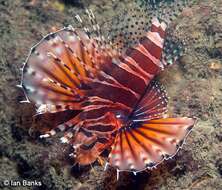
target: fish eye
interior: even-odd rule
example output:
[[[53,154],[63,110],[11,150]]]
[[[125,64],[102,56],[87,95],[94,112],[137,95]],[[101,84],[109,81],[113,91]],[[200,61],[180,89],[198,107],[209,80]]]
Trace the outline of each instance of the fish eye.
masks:
[[[121,118],[121,114],[117,114],[116,116],[117,118]]]

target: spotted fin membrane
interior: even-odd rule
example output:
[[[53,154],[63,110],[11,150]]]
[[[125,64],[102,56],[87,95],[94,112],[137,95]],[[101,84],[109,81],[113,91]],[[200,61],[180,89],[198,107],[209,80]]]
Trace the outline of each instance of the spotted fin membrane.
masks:
[[[142,0],[138,0],[132,3],[124,10],[114,19],[110,22],[109,21],[105,27],[112,26],[108,32],[110,40],[117,46],[119,51],[123,53],[129,48],[139,43],[139,39],[145,35],[146,31],[150,31],[151,23],[153,18],[157,18],[168,25],[164,42],[164,47],[162,53],[162,61],[167,65],[171,65],[177,61],[186,51],[185,47],[186,41],[182,41],[172,36],[173,31],[176,27],[172,25],[172,21],[176,19],[185,8],[192,6],[195,2],[195,0]]]
[[[185,138],[190,132],[195,122],[194,119],[185,117],[173,118],[167,116],[167,104],[168,100],[165,89],[153,79],[168,65],[162,61],[166,34],[167,24],[155,17],[151,21],[151,26],[141,34],[139,38],[128,48],[124,41],[122,46],[118,41],[120,36],[115,36],[116,40],[110,41],[103,36],[92,12],[87,10],[87,14],[93,27],[80,29],[69,26],[46,36],[32,48],[23,68],[22,82],[19,86],[23,88],[26,97],[25,101],[34,103],[37,108],[37,114],[54,113],[70,110],[78,110],[79,112],[76,116],[39,136],[45,138],[53,136],[58,131],[65,132],[60,142],[70,144],[74,150],[70,155],[77,164],[84,165],[93,164],[105,150],[110,154],[105,158],[107,165],[114,167],[119,171],[131,171],[135,173],[147,169],[151,169],[166,159],[175,155],[183,143]],[[83,24],[81,17],[77,15],[76,19]]]

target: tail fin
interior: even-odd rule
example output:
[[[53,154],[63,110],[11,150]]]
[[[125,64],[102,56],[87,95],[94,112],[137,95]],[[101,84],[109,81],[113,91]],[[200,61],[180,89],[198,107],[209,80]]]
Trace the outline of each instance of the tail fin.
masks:
[[[196,1],[194,0],[150,0],[146,1],[144,0],[142,6],[146,8],[146,12],[154,12],[153,14],[159,19],[167,24],[168,27],[166,33],[166,38],[163,50],[162,60],[166,65],[170,65],[177,61],[179,57],[181,57],[185,52],[185,46],[184,41],[178,39],[172,36],[172,30],[176,30],[174,26],[172,26],[172,22],[182,13],[184,9],[188,8],[193,5],[194,5]]]
[[[138,3],[139,3],[141,7],[145,7],[147,12],[153,12],[153,13],[156,17],[160,19],[169,25],[172,21],[180,15],[184,8],[186,8],[193,5],[195,2],[195,0],[147,0],[139,0]]]
[[[191,1],[183,0],[137,0],[136,2],[132,2],[127,8],[120,13],[110,22],[108,22],[106,27],[110,28],[108,33],[110,34],[110,39],[113,45],[117,47],[122,55],[129,47],[132,47],[139,43],[139,39],[145,36],[147,31],[149,31],[151,27],[153,18],[158,18],[162,22],[166,23],[168,27],[166,31],[166,38],[165,43],[163,49],[163,62],[168,65],[173,63],[184,53],[185,49],[183,49],[183,42],[178,39],[173,38],[170,31],[175,29],[171,24],[181,13],[184,9],[194,4],[196,0],[189,0]]]

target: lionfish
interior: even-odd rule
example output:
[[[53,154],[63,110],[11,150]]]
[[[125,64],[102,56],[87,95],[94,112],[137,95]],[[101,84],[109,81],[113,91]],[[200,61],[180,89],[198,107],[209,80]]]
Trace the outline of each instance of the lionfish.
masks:
[[[109,152],[105,158],[107,164],[116,168],[118,172],[123,171],[131,171],[135,174],[140,171],[153,168],[163,161],[175,155],[183,143],[185,138],[191,130],[195,122],[194,118],[180,117],[175,118],[167,116],[167,106],[168,100],[165,89],[154,79],[166,66],[163,55],[167,24],[155,17],[152,20],[150,29],[135,45],[125,51],[119,51],[118,46],[114,46],[100,34],[99,25],[94,23],[95,17],[91,10],[87,10],[88,15],[93,24],[92,29],[99,34],[95,36],[91,35],[87,28],[81,29],[70,26],[49,34],[33,47],[23,67],[23,72],[21,85],[25,93],[28,102],[34,102],[37,107],[37,114],[62,112],[68,110],[78,110],[79,113],[69,120],[44,133],[39,137],[44,138],[53,136],[59,131],[64,131],[64,135],[61,139],[61,143],[67,143],[73,147],[73,152],[70,154],[79,165],[88,165],[94,162],[105,152]],[[76,19],[82,22],[81,17],[77,15]]]

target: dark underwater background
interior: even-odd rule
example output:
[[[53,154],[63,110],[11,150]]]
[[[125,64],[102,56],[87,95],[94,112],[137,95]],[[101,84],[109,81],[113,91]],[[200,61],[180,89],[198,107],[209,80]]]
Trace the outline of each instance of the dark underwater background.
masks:
[[[198,121],[183,147],[174,158],[159,165],[157,169],[150,171],[139,173],[135,176],[131,173],[125,172],[120,173],[120,178],[117,182],[115,169],[110,168],[103,172],[103,167],[96,163],[91,167],[83,167],[73,166],[73,162],[67,158],[68,148],[59,143],[60,134],[56,137],[42,140],[38,138],[39,133],[36,129],[49,126],[57,122],[55,116],[49,115],[42,117],[33,117],[35,110],[34,106],[30,104],[20,104],[19,101],[24,100],[24,93],[15,86],[20,83],[21,75],[20,67],[25,60],[31,47],[45,35],[70,24],[75,26],[75,15],[84,13],[84,8],[91,8],[96,15],[98,23],[102,25],[104,31],[109,32],[111,36],[120,30],[126,30],[126,24],[120,21],[125,19],[123,13],[138,5],[145,7],[147,3],[154,6],[160,2],[134,0],[58,0],[0,0],[0,189],[22,189],[79,190],[111,190],[115,189],[162,190],[222,190],[222,184],[222,0],[195,0],[184,12],[173,19],[172,24],[175,28],[171,34],[174,38],[186,41],[186,51],[176,64],[170,66],[157,78],[164,84],[170,97],[169,111],[171,115],[197,117]],[[11,182],[24,180],[41,182],[41,185],[15,187],[4,185],[5,179]],[[126,34],[126,40],[132,39],[132,34]],[[163,3],[173,3],[169,0]],[[147,13],[147,19],[152,13]],[[136,14],[140,13],[137,9]],[[74,113],[66,113],[69,115]]]

